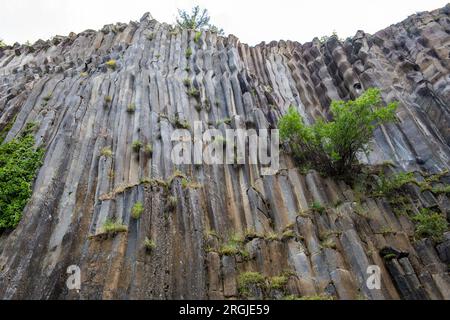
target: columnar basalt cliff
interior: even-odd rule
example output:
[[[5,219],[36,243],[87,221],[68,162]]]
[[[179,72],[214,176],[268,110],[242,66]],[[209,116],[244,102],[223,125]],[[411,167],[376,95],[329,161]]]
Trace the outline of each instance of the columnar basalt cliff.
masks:
[[[8,141],[20,134],[29,122],[37,123],[36,144],[45,147],[46,153],[34,185],[33,194],[16,229],[3,231],[0,236],[0,299],[221,299],[249,297],[279,299],[290,296],[307,297],[328,295],[340,299],[450,299],[450,233],[439,243],[414,237],[414,222],[406,215],[398,214],[386,198],[360,195],[343,181],[322,177],[314,171],[300,172],[287,152],[281,155],[281,168],[277,175],[263,176],[257,165],[174,166],[169,155],[172,149],[171,134],[181,124],[192,131],[194,121],[202,121],[205,128],[275,129],[278,120],[292,104],[311,121],[320,117],[329,117],[330,101],[354,99],[370,86],[380,88],[385,102],[399,101],[398,122],[377,128],[371,154],[362,161],[374,166],[392,162],[395,171],[414,171],[421,177],[440,173],[439,184],[448,185],[449,177],[441,173],[450,168],[450,5],[439,10],[417,14],[372,36],[360,31],[353,38],[341,41],[333,37],[322,43],[318,40],[304,44],[288,41],[265,43],[253,47],[243,44],[234,36],[222,37],[204,31],[199,38],[194,30],[181,30],[159,23],[147,14],[137,23],[108,25],[98,32],[91,30],[38,42],[32,46],[16,45],[0,49],[0,130]],[[413,185],[409,187],[410,209],[436,208],[450,217],[449,193],[436,193]],[[67,270],[72,264],[81,268],[81,291],[67,290]],[[381,290],[370,290],[367,285],[367,268],[372,265],[381,267]],[[104,233],[103,226],[107,219],[116,219],[128,227],[126,232]],[[132,208],[139,201],[144,209],[139,219],[132,218]],[[257,272],[264,280],[246,282],[247,272]],[[312,202],[323,206],[322,214],[309,211]],[[143,146],[138,152],[131,144],[139,140]]]

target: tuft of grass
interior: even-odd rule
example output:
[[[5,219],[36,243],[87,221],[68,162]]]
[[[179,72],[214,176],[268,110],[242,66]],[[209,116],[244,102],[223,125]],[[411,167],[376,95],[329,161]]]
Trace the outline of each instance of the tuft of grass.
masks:
[[[152,250],[156,249],[156,243],[152,240],[147,237],[146,237],[144,241],[144,246],[147,251],[154,251]]]
[[[324,213],[326,209],[325,208],[323,205],[316,201],[315,201],[311,204],[310,208],[313,212],[317,213],[322,214]]]
[[[191,88],[187,91],[187,95],[190,97],[196,98],[200,98],[200,91],[198,89],[191,87],[193,88]]]
[[[278,241],[279,239],[279,235],[273,232],[269,232],[265,237],[265,240],[270,241]]]
[[[443,187],[435,187],[431,189],[432,193],[437,195],[442,194],[444,194],[448,196],[450,195],[450,185],[447,185]]]
[[[167,199],[167,205],[169,210],[175,210],[177,206],[178,202],[178,200],[176,196],[169,196]]]
[[[101,156],[108,158],[112,157],[113,154],[111,148],[109,147],[104,147],[103,149],[102,147],[101,153],[100,151]]]
[[[187,60],[188,59],[192,56],[192,49],[189,47],[188,47],[185,52],[185,56]]]
[[[273,290],[283,290],[287,284],[289,278],[283,275],[281,276],[276,276],[269,279],[269,288]]]
[[[133,102],[132,104],[129,104],[127,108],[127,112],[130,113],[134,113],[136,110],[136,106]]]
[[[110,104],[112,101],[112,97],[110,96],[105,96],[104,100],[105,104]]]
[[[113,70],[115,70],[117,66],[117,64],[116,60],[112,59],[109,60],[105,63],[107,67]]]
[[[138,152],[139,152],[143,145],[142,142],[138,141],[134,141],[132,144],[132,147],[133,151],[137,153]]]
[[[285,231],[284,231],[281,236],[281,237],[283,240],[287,240],[296,238],[296,234],[295,234],[294,230],[289,229]]]
[[[336,250],[337,248],[337,246],[333,239],[329,238],[325,239],[325,240],[321,242],[321,246],[322,248],[326,248]]]
[[[194,42],[197,43],[198,43],[202,35],[202,32],[201,31],[197,31],[195,34],[194,38]]]
[[[112,234],[127,232],[129,228],[120,221],[111,219],[107,219],[104,223],[102,227],[102,231],[103,233]]]
[[[43,101],[48,102],[50,99],[51,101],[52,95],[52,93],[48,93],[44,98],[43,96]]]
[[[424,208],[417,214],[412,218],[416,223],[416,227],[415,231],[416,235],[420,238],[425,238],[429,237],[433,239],[436,243],[442,242],[444,233],[448,230],[448,223],[445,217],[441,214],[433,211],[429,209]]]
[[[185,78],[183,81],[184,86],[188,88],[190,88],[192,86],[192,82],[190,78]]]
[[[245,297],[249,295],[250,293],[251,287],[254,287],[265,288],[266,282],[265,284],[266,281],[264,276],[257,272],[243,272],[245,273],[241,273],[238,277],[238,289],[240,294]]]
[[[236,244],[232,243],[228,243],[223,245],[219,248],[219,249],[218,253],[222,256],[234,256],[239,254],[240,252],[239,246]]]
[[[383,255],[383,259],[386,261],[391,261],[396,258],[397,258],[397,255],[392,253],[390,254],[388,254],[384,256]]]
[[[132,218],[137,220],[138,219],[139,219],[144,211],[144,208],[142,203],[141,202],[137,202],[133,207],[131,213]]]
[[[144,148],[144,152],[148,155],[151,156],[153,153],[153,148],[152,144],[146,144]]]

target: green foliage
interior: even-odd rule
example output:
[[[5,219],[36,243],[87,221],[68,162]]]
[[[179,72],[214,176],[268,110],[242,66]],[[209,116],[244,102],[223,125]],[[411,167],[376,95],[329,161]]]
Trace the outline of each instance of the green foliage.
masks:
[[[448,223],[445,217],[441,214],[428,209],[422,209],[419,213],[414,216],[412,220],[416,222],[416,235],[422,238],[431,237],[435,241],[440,243],[443,239],[443,235],[448,229]]]
[[[120,221],[111,219],[107,219],[104,223],[102,227],[102,232],[108,234],[113,234],[127,232],[129,228]]]
[[[177,208],[178,200],[176,196],[169,196],[167,199],[167,204],[168,210],[175,210]]]
[[[294,107],[290,108],[286,115],[281,118],[279,122],[280,136],[283,141],[289,144],[294,155],[299,163],[309,165],[325,175],[350,177],[359,168],[357,156],[360,152],[369,152],[369,143],[373,136],[373,132],[377,126],[394,120],[397,103],[392,103],[387,106],[383,107],[380,91],[376,89],[370,89],[354,101],[333,101],[331,105],[332,121],[317,120],[312,126],[305,125],[302,117]]]
[[[142,142],[138,141],[134,141],[132,144],[132,147],[133,151],[137,152],[135,153],[139,152],[143,145]]]
[[[194,38],[194,42],[197,43],[198,43],[202,35],[202,32],[201,31],[197,31],[195,34]]]
[[[136,105],[133,103],[131,104],[129,104],[127,108],[127,112],[130,113],[134,113],[136,109]]]
[[[375,189],[375,195],[381,196],[385,196],[390,194],[395,191],[399,190],[408,184],[413,183],[418,184],[415,178],[413,172],[403,172],[388,176],[380,175],[378,184]]]
[[[117,64],[116,60],[112,59],[110,60],[109,60],[105,63],[107,67],[114,70],[115,68],[116,70]]]
[[[178,9],[178,16],[176,20],[177,25],[183,29],[204,30],[208,30],[212,32],[217,33],[222,36],[223,30],[215,26],[210,23],[210,17],[208,13],[207,9],[202,9],[198,6],[196,6],[191,9],[191,13],[189,13],[185,10]]]
[[[200,93],[198,89],[194,88],[190,88],[187,92],[188,96],[196,98],[199,98],[200,97]]]
[[[6,46],[5,42],[1,39],[0,40],[0,49]]]
[[[264,276],[257,272],[245,272],[241,274],[240,274],[238,278],[238,289],[240,294],[245,297],[249,295],[250,293],[251,288],[254,287],[265,288],[265,280]]]
[[[152,144],[146,144],[144,148],[144,152],[149,156],[151,156],[153,153],[153,148]]]
[[[316,201],[315,201],[310,205],[310,209],[314,212],[317,213],[322,214],[324,213],[326,209],[325,208],[322,204]]]
[[[144,211],[144,208],[142,203],[140,202],[136,202],[132,209],[131,215],[133,219],[139,219]]]
[[[35,143],[33,135],[31,133],[32,127],[28,126],[23,135],[8,142],[0,145],[0,229],[15,228],[21,219],[23,210],[32,194],[32,184],[38,169],[41,165],[44,152],[42,149],[35,149],[34,144]]]
[[[144,241],[144,247],[145,247],[147,251],[154,251],[152,250],[156,249],[156,243],[152,240],[147,237],[146,237]]]
[[[193,52],[192,51],[191,47],[187,47],[187,49],[185,51],[185,55],[186,59],[189,59],[192,55]]]
[[[112,151],[110,147],[104,147],[104,149],[103,147],[100,153],[101,155],[102,156],[109,158],[112,157],[113,154]]]
[[[269,279],[269,288],[275,290],[283,290],[287,284],[288,280],[288,277],[283,275],[281,276],[276,276]]]
[[[192,82],[190,78],[185,78],[183,81],[184,86],[188,88],[190,88],[192,84]]]

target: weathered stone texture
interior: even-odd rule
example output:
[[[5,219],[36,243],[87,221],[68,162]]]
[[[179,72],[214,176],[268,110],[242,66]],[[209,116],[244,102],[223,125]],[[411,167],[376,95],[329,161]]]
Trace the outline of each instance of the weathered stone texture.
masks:
[[[173,29],[145,15],[139,23],[108,25],[98,32],[92,30],[39,42],[30,47],[16,45],[0,50],[0,130],[12,123],[6,139],[13,139],[31,120],[40,124],[35,136],[38,144],[46,147],[45,160],[36,180],[32,198],[17,229],[0,235],[0,298],[7,299],[203,299],[238,298],[237,276],[246,271],[257,271],[270,278],[289,270],[291,275],[285,294],[306,295],[330,293],[341,299],[441,299],[450,297],[449,262],[449,238],[436,249],[429,241],[412,242],[414,226],[406,217],[396,216],[383,200],[370,200],[364,203],[364,217],[356,212],[353,191],[342,182],[325,179],[314,173],[302,176],[287,155],[281,156],[282,169],[277,176],[262,176],[260,167],[252,165],[222,166],[174,166],[170,159],[175,116],[191,125],[198,119],[211,128],[228,117],[233,121],[219,124],[218,128],[274,128],[279,117],[292,105],[296,105],[309,122],[320,116],[328,117],[330,100],[355,98],[368,87],[379,87],[386,102],[399,101],[398,122],[376,130],[372,154],[362,161],[377,165],[390,160],[403,170],[419,170],[436,173],[450,168],[450,10],[449,6],[432,12],[417,14],[372,36],[360,31],[354,37],[341,42],[333,37],[323,44],[316,40],[305,44],[289,41],[262,43],[254,47],[243,44],[232,35],[225,39],[205,31],[198,42],[194,41],[195,31]],[[249,228],[260,234],[281,233],[292,223],[295,239],[272,240],[252,239],[245,246],[250,258],[219,256],[218,236],[226,239],[233,233],[244,234]],[[109,237],[96,237],[104,221],[112,216],[121,219],[128,227],[128,232]],[[69,265],[79,265],[83,274],[81,292],[69,292],[65,285]],[[366,288],[367,266],[374,264],[382,266],[382,289],[373,291]],[[417,194],[416,203],[427,207],[437,205],[448,214],[450,205],[447,196],[436,197],[430,194]],[[145,178],[168,180],[177,169],[201,186],[184,188],[182,176],[175,177],[166,191],[161,183],[141,184]],[[399,256],[385,265],[378,252],[387,246],[408,254],[407,258]],[[329,208],[323,215],[299,216],[314,200]],[[153,145],[153,153],[134,152],[131,146],[136,139]],[[146,209],[139,221],[131,218],[131,207],[140,200]],[[183,81],[187,77],[199,91],[200,98],[187,96]],[[145,237],[155,240],[156,248],[150,252],[143,247]],[[322,248],[325,233],[333,239],[336,248]],[[168,194],[178,197],[175,209],[167,205]],[[99,155],[103,147],[111,147],[112,158]],[[111,59],[118,61],[114,69],[105,64]],[[137,106],[134,114],[126,111],[130,104]],[[383,234],[382,227],[389,227],[393,232]],[[189,46],[193,55],[187,58],[185,52]]]

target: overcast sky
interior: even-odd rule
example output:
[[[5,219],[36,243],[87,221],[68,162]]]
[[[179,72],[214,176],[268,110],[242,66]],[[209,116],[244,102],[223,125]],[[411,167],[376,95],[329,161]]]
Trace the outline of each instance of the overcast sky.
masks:
[[[369,33],[373,33],[390,25],[399,22],[415,12],[435,9],[444,6],[449,0],[306,0],[180,0],[0,0],[0,36],[6,43],[23,42],[29,40],[33,42],[40,38],[47,39],[55,35],[68,35],[71,31],[78,32],[88,29],[100,29],[103,25],[116,22],[126,22],[139,20],[143,13],[150,11],[154,18],[162,22],[174,22],[178,8],[189,8],[197,4],[208,9],[213,23],[223,28],[227,34],[234,34],[243,42],[254,45],[260,42],[284,39],[305,42],[312,40],[316,36],[330,35],[335,29],[340,37],[352,36],[361,29]]]

